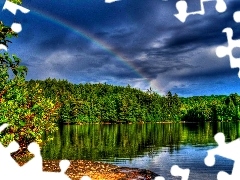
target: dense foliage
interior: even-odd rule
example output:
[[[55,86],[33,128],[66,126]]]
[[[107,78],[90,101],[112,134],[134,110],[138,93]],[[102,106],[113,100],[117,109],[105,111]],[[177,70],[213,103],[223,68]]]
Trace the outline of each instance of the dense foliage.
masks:
[[[1,68],[0,75],[0,114],[0,124],[8,123],[9,125],[1,135],[1,142],[5,145],[9,144],[11,141],[15,140],[19,143],[21,147],[20,152],[25,151],[29,143],[35,141],[41,144],[42,137],[43,133],[47,132],[52,133],[57,130],[57,126],[55,122],[54,113],[56,108],[58,108],[57,104],[53,104],[51,100],[43,97],[42,96],[36,85],[31,91],[26,88],[26,82],[24,78],[17,76],[12,79],[8,79],[7,68]]]
[[[49,78],[43,81],[37,80],[30,80],[28,83],[28,89],[30,90],[38,83],[44,97],[49,98],[55,103],[62,104],[58,112],[58,123],[84,123],[103,122],[107,123],[124,122],[140,122],[144,121],[153,122],[162,122],[169,121],[173,122],[186,121],[192,121],[196,122],[203,121],[234,121],[240,119],[240,113],[239,109],[240,101],[240,96],[237,94],[232,94],[228,96],[200,96],[184,98],[180,97],[176,94],[172,95],[169,91],[164,97],[150,90],[147,92],[132,88],[130,86],[124,87],[105,84],[72,84],[65,80],[58,80]]]
[[[4,123],[8,123],[8,127],[1,133],[0,138],[1,143],[7,145],[14,140],[18,142],[21,148],[15,153],[12,155],[21,155],[26,153],[27,146],[29,143],[34,141],[39,143],[41,146],[42,142],[42,137],[44,133],[48,132],[48,140],[52,139],[51,138],[51,134],[57,130],[57,125],[55,121],[55,113],[58,107],[58,104],[55,104],[48,98],[43,97],[41,91],[39,91],[37,83],[33,86],[31,90],[26,88],[26,84],[25,77],[27,73],[27,67],[20,65],[21,60],[15,55],[11,55],[8,53],[1,50],[0,57],[0,125]],[[4,25],[4,23],[0,21],[0,43],[8,47],[9,43],[12,43],[9,39],[13,37],[17,37],[17,34],[9,27]],[[12,0],[13,3],[21,4],[21,0]],[[10,78],[10,73],[12,72],[13,76],[14,77]]]
[[[9,124],[8,128],[0,135],[0,141],[5,145],[15,139],[20,145],[20,152],[25,152],[28,144],[33,141],[37,141],[41,145],[43,134],[47,133],[49,139],[51,139],[51,134],[57,130],[57,123],[61,124],[66,123],[93,123],[144,122],[162,122],[169,121],[173,122],[186,121],[235,121],[240,119],[240,112],[239,108],[240,102],[240,96],[237,94],[232,94],[228,96],[204,96],[185,98],[181,98],[176,94],[172,95],[169,91],[166,96],[161,96],[150,90],[147,93],[129,86],[125,87],[102,84],[72,84],[65,80],[47,79],[43,81],[37,80],[25,81],[27,71],[27,67],[20,65],[20,59],[15,55],[11,55],[5,52],[0,54],[0,124],[7,123]],[[7,46],[11,43],[10,38],[17,37],[16,33],[12,31],[10,27],[5,26],[0,20],[0,44]],[[21,0],[10,0],[15,3],[21,4]],[[13,74],[13,78],[10,78],[9,69]]]

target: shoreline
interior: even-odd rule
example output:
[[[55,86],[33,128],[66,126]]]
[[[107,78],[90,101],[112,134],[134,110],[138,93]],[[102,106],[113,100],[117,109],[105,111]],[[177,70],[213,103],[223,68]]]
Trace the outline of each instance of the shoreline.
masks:
[[[142,179],[149,180],[153,179],[157,176],[159,176],[159,175],[151,171],[146,169],[142,169],[125,167],[121,167],[116,165],[112,165],[112,164],[95,161],[83,160],[68,160],[70,161],[70,165],[66,172],[65,173],[70,179],[75,180],[80,180],[80,178],[84,176],[88,176],[93,180],[123,180]],[[62,160],[43,160],[42,165],[44,173],[45,172],[60,172],[59,162]],[[17,161],[20,166],[24,165],[26,162]]]

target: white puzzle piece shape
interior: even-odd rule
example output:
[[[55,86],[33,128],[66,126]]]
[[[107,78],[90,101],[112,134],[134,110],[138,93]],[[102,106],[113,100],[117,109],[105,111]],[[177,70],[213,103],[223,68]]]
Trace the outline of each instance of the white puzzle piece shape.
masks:
[[[239,154],[240,146],[240,139],[237,139],[229,143],[225,143],[225,137],[223,133],[217,133],[214,138],[218,145],[218,147],[212,149],[207,151],[208,154],[204,161],[207,166],[213,166],[215,163],[215,155],[218,155],[234,161],[234,163],[231,175],[223,171],[220,171],[217,176],[217,179],[220,180],[238,180],[240,176],[240,170],[239,172],[240,166],[240,152]]]
[[[17,10],[21,11],[21,12],[26,14],[27,13],[31,11],[28,9],[13,3],[7,0],[6,0],[4,5],[2,9],[5,10],[5,9],[9,10],[12,14],[16,15]],[[18,33],[22,31],[22,25],[19,23],[14,23],[11,25],[11,29],[15,32]]]
[[[190,15],[196,15],[196,14],[200,15],[204,15],[205,13],[204,2],[211,1],[213,0],[200,0],[201,9],[199,11],[191,12],[187,12],[188,6],[186,1],[185,0],[181,0],[177,2],[176,3],[176,9],[178,10],[178,14],[173,15],[182,22],[184,23],[185,22],[187,17]],[[227,8],[226,3],[225,4],[224,0],[216,0],[216,4],[215,9],[220,13],[225,12]]]
[[[105,3],[111,3],[116,2],[121,0],[105,0]]]
[[[11,2],[7,0],[6,0],[4,6],[3,5],[3,10],[7,9],[8,10],[15,15],[16,15],[17,10],[20,10],[21,12],[26,14],[26,13],[30,12],[30,10],[21,6]]]
[[[233,35],[233,30],[230,28],[228,27],[224,29],[223,30],[222,32],[226,33],[228,44],[228,46],[218,46],[216,49],[216,55],[220,58],[224,57],[228,55],[229,57],[230,63],[230,67],[233,68],[240,68],[240,58],[235,58],[232,53],[233,49],[237,47],[240,48],[240,39],[236,40],[234,40],[232,39]],[[239,70],[238,76],[240,79],[240,72]]]
[[[190,172],[190,169],[183,169],[176,165],[175,165],[171,167],[171,174],[174,176],[178,176],[182,177],[181,180],[188,180]]]
[[[4,147],[0,142],[0,179],[8,179],[12,180],[17,179],[22,180],[43,179],[51,179],[66,180],[70,180],[70,179],[65,173],[71,163],[67,160],[64,160],[60,161],[59,165],[61,170],[61,172],[43,172],[42,167],[42,157],[40,152],[40,148],[38,144],[34,142],[29,145],[28,148],[29,152],[33,153],[34,157],[27,163],[20,167],[16,161],[11,157],[11,153],[16,151],[20,148],[17,142],[13,141],[6,147]],[[8,125],[6,123],[1,126],[0,127],[0,132],[4,130]]]

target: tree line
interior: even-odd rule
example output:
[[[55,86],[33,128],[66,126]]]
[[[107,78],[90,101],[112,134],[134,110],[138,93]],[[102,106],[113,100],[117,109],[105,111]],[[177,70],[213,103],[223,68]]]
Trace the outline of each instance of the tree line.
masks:
[[[20,150],[12,154],[17,156],[25,154],[29,143],[34,141],[42,146],[45,142],[41,141],[44,134],[47,136],[46,141],[51,140],[53,133],[58,130],[57,124],[98,123],[122,123],[145,122],[169,122],[192,121],[196,122],[207,121],[236,121],[240,119],[240,114],[239,110],[240,98],[238,94],[231,94],[228,96],[201,96],[184,98],[170,92],[168,92],[165,96],[161,96],[151,90],[144,92],[138,89],[132,88],[128,85],[127,87],[116,86],[105,84],[73,84],[65,80],[47,79],[43,81],[37,80],[26,81],[27,67],[20,64],[21,60],[16,55],[5,52],[0,52],[0,125],[7,123],[8,127],[0,134],[0,142],[6,146],[14,140],[18,142],[20,146]],[[19,35],[1,21],[0,22],[0,44],[7,46],[11,43],[10,39]],[[21,5],[22,0],[9,0],[12,2]],[[10,78],[10,71],[12,72],[14,78]]]
[[[173,122],[186,121],[191,122],[214,121],[235,121],[240,119],[240,112],[239,108],[240,102],[240,96],[237,94],[224,95],[200,96],[188,97],[184,98],[170,92],[163,96],[160,95],[150,89],[146,93],[129,85],[125,87],[105,84],[73,84],[65,80],[48,79],[44,80],[31,80],[27,82],[27,89],[32,91],[32,88],[37,86],[41,92],[43,97],[51,99],[55,103],[59,104],[60,107],[57,111],[57,121],[59,124],[96,123],[123,123],[146,122]]]

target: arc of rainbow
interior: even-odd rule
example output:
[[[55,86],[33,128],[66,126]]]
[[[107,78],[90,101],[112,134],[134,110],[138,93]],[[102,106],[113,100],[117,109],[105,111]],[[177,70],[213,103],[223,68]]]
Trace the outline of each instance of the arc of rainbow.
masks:
[[[128,68],[132,70],[141,78],[143,78],[144,82],[145,82],[151,86],[151,84],[154,89],[157,89],[158,93],[160,92],[158,87],[157,87],[153,84],[150,81],[150,79],[145,77],[143,72],[142,72],[135,67],[134,66],[126,57],[119,52],[114,51],[109,45],[98,38],[94,37],[95,36],[91,34],[85,30],[61,18],[54,16],[51,14],[35,8],[33,8],[31,6],[30,11],[31,9],[30,13],[32,13],[48,20],[49,22],[49,20],[54,23],[65,28],[66,28],[80,36],[85,38],[85,39],[89,40],[93,43],[100,47],[111,55],[112,55],[125,64]]]

